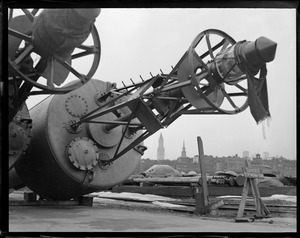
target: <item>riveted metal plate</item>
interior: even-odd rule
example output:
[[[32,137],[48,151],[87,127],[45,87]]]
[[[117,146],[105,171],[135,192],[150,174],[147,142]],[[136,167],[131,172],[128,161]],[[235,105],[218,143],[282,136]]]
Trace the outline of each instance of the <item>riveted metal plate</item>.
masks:
[[[71,95],[66,99],[65,106],[66,109],[69,114],[75,117],[80,117],[84,115],[88,112],[88,104],[84,97],[83,97],[80,95],[73,94],[75,95]]]

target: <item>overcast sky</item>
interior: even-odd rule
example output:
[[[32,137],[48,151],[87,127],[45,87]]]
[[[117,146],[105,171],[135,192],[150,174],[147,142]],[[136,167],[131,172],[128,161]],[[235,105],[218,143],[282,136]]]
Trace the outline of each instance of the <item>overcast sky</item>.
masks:
[[[165,73],[170,73],[171,65],[174,66],[189,47],[193,39],[201,32],[207,29],[214,28],[224,31],[237,41],[243,40],[254,41],[260,36],[264,36],[278,43],[275,60],[267,65],[268,73],[267,78],[271,118],[269,126],[265,125],[266,139],[264,139],[262,125],[257,125],[250,113],[249,109],[237,115],[186,115],[179,118],[167,128],[161,130],[146,140],[145,144],[148,148],[143,157],[153,159],[157,158],[158,139],[161,132],[163,134],[166,159],[176,159],[181,153],[183,141],[185,141],[187,156],[192,157],[198,153],[197,144],[197,135],[202,137],[205,155],[221,156],[242,155],[242,151],[247,151],[251,154],[267,152],[272,156],[283,156],[289,159],[296,159],[296,32],[295,9],[183,9],[102,9],[101,13],[95,23],[101,39],[101,58],[100,65],[94,77],[104,81],[116,82],[118,87],[122,86],[121,80],[130,85],[130,77],[136,82],[140,81],[139,74],[145,79],[150,78],[150,72],[154,75],[160,73],[160,68]]]

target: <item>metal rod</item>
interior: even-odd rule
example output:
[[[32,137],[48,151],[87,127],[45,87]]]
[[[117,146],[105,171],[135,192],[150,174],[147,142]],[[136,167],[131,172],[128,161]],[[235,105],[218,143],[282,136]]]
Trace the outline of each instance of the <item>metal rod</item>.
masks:
[[[223,94],[227,99],[233,108],[237,109],[238,108],[235,104],[231,98],[227,93],[224,88],[221,88],[221,90]]]
[[[132,119],[132,113],[130,113],[117,119],[113,121],[112,122],[114,123],[107,124],[104,128],[105,131],[109,131],[120,125],[127,125],[130,119]],[[138,123],[135,125],[141,125],[140,123],[138,124]],[[132,124],[131,122],[130,124]]]
[[[207,33],[205,33],[205,37],[206,41],[209,51],[210,56],[213,60],[214,58],[214,57],[211,45],[209,38],[209,34]]]
[[[130,144],[126,147],[119,153],[114,155],[114,157],[113,158],[109,160],[104,162],[105,164],[109,164],[111,163],[129,151],[137,145],[143,141],[151,135],[153,134],[151,133],[146,130],[147,131],[145,131],[137,138]]]
[[[22,10],[31,22],[33,22],[35,18],[34,17],[30,11],[26,9],[22,9]]]
[[[216,45],[211,49],[214,51],[224,44],[224,42],[227,40],[225,38]],[[206,52],[199,57],[203,58],[206,57],[209,53],[209,51]]]
[[[103,124],[109,124],[117,126],[122,125],[127,125],[128,121],[121,121],[117,120],[113,121],[105,121],[107,120],[96,121],[90,120],[92,121],[88,121],[88,123]],[[130,123],[129,127],[130,125],[130,127],[134,126],[135,127],[142,126],[142,124],[140,123]]]
[[[76,70],[70,65],[66,62],[57,57],[56,58],[55,57],[56,61],[60,63],[60,64],[74,75],[79,78],[82,84],[84,84],[87,80],[86,76],[80,73]]]
[[[129,127],[129,124],[131,120],[132,120],[135,113],[138,107],[138,105],[137,103],[132,113],[130,114],[126,115],[128,116],[129,115],[128,122],[124,129],[122,136],[119,142],[117,147],[113,158],[115,158],[117,155],[121,145]]]
[[[33,49],[33,45],[29,45],[14,61],[17,65],[22,61],[27,58],[28,54],[29,56],[31,52],[32,54]]]
[[[247,89],[243,88],[242,86],[238,84],[235,84],[233,85],[242,91],[245,92],[247,92]]]
[[[164,100],[180,101],[184,101],[188,102],[188,100],[184,98],[178,97],[170,97],[158,96],[156,97],[155,98],[155,99]],[[144,99],[152,99],[152,97],[150,96],[143,96]]]
[[[8,33],[13,36],[17,37],[17,38],[25,40],[27,42],[31,42],[32,40],[32,38],[31,37],[19,32],[14,30],[10,28],[8,28]]]
[[[114,98],[110,101],[109,101],[104,104],[100,106],[94,110],[86,114],[80,118],[80,123],[84,122],[84,120],[89,120],[95,118],[94,114],[91,118],[85,119],[89,116],[90,116],[96,112],[100,110],[110,104],[113,103],[119,99],[125,96],[135,89],[136,88],[134,88],[130,90],[125,92],[125,93],[120,94],[118,97]],[[116,107],[115,111],[117,109]]]
[[[225,81],[226,78],[232,70],[237,64],[238,63],[234,63],[231,67],[227,72],[223,78]]]
[[[168,80],[165,80],[162,84],[160,88],[162,89],[167,83],[169,78],[170,80],[173,74],[174,75],[176,71],[180,65],[184,60],[187,56],[188,55],[188,51],[187,50],[175,66],[176,67],[171,69],[173,70],[168,74],[167,79]]]
[[[71,57],[72,60],[82,57],[92,54],[96,53],[92,51],[83,51],[85,52],[81,52],[73,55]]]
[[[125,106],[130,103],[130,101],[126,101],[111,107],[103,110],[98,113],[93,115],[89,115],[89,117],[84,117],[80,118],[80,120],[76,123],[74,124],[79,124],[90,120],[104,115],[110,112],[112,112],[116,110]],[[99,108],[101,109],[105,106],[103,105],[100,107]],[[108,102],[111,103],[111,102],[112,101]],[[107,102],[106,104],[108,104]]]

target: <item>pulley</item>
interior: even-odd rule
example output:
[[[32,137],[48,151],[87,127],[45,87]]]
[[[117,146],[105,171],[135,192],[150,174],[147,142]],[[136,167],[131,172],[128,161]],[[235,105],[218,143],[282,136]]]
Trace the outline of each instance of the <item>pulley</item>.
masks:
[[[97,123],[97,119],[99,121],[107,121],[108,123],[112,121],[116,120],[117,117],[112,113],[108,113],[108,114],[102,116],[87,124],[87,131],[92,140],[96,142],[100,146],[109,148],[114,146],[120,141],[122,133],[122,127],[117,127],[112,130],[109,130],[109,131],[105,129],[106,124],[101,123]]]
[[[224,73],[222,71],[222,79],[214,70],[216,65],[223,64],[230,64],[234,58],[226,56],[228,51],[236,44],[235,40],[225,33],[219,30],[210,29],[200,33],[193,41],[188,51],[188,55],[187,56],[179,67],[178,72],[178,79],[182,82],[191,79],[192,85],[187,87],[183,87],[182,91],[184,95],[194,107],[205,113],[219,113],[234,114],[242,111],[247,108],[247,87],[244,85],[240,85],[236,84],[232,85],[229,82],[232,75],[241,79],[246,79],[246,75],[235,75],[235,71],[238,66],[234,64],[234,67],[227,67]]]

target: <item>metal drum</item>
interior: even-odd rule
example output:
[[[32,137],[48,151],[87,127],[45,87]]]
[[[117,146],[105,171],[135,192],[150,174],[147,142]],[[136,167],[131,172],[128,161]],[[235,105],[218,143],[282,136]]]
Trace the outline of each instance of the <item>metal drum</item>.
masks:
[[[63,200],[78,197],[92,192],[109,188],[124,181],[131,174],[138,164],[141,157],[141,152],[133,149],[128,152],[116,160],[111,164],[104,166],[102,162],[113,158],[122,134],[123,126],[119,126],[107,132],[103,127],[107,124],[89,123],[84,123],[74,130],[70,125],[84,115],[97,108],[111,98],[106,98],[105,101],[99,101],[99,96],[112,88],[113,84],[97,80],[92,80],[80,88],[64,95],[52,95],[47,98],[30,110],[30,114],[33,121],[33,126],[32,131],[33,137],[24,157],[16,167],[17,173],[21,179],[30,189],[41,196],[57,200]],[[141,131],[129,137],[124,136],[120,149],[124,148],[139,136]],[[110,113],[94,120],[104,120],[109,121],[117,119],[117,115]]]

